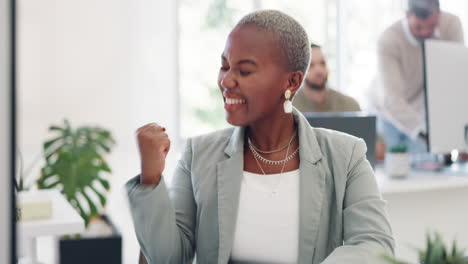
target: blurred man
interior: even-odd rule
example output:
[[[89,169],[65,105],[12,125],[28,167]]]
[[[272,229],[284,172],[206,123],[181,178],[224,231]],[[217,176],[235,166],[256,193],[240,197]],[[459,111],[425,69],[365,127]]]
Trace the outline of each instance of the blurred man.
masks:
[[[296,108],[302,112],[337,112],[360,111],[360,106],[356,100],[335,90],[331,89],[327,86],[328,74],[327,64],[323,53],[320,46],[313,44],[311,46],[311,62],[302,88],[297,93],[294,99],[293,104]]]
[[[439,0],[408,0],[408,8],[406,17],[396,22],[384,31],[378,42],[378,74],[369,94],[371,107],[380,116],[378,127],[388,147],[403,144],[407,146],[410,152],[415,153],[425,152],[427,139],[425,119],[425,112],[423,82],[422,44],[425,39],[432,38],[463,43],[464,39],[461,23],[458,17],[440,10]]]
[[[302,88],[297,93],[294,99],[293,104],[296,108],[302,112],[346,112],[361,111],[360,107],[357,101],[351,97],[350,97],[332,89],[327,86],[328,74],[328,67],[324,55],[320,46],[315,44],[311,44],[311,62]],[[383,160],[385,152],[385,145],[381,137],[378,136],[375,152],[376,154],[376,160]]]

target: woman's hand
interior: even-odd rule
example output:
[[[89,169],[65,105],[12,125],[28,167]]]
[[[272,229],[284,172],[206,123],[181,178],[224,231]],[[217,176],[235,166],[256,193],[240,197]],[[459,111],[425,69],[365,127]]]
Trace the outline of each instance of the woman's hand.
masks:
[[[137,135],[137,140],[140,153],[141,163],[141,170],[140,183],[145,184],[159,184],[160,179],[165,166],[165,160],[170,148],[170,140],[168,136],[165,132],[165,128],[160,126],[155,123],[150,123],[138,129],[136,133]]]

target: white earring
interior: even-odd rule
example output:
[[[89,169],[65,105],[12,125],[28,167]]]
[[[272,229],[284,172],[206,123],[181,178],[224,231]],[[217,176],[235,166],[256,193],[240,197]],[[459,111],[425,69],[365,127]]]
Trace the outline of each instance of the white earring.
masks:
[[[291,92],[290,90],[286,90],[284,94],[286,100],[285,101],[283,105],[285,114],[286,113],[292,113],[292,109],[293,109],[292,103],[290,99],[291,97]]]

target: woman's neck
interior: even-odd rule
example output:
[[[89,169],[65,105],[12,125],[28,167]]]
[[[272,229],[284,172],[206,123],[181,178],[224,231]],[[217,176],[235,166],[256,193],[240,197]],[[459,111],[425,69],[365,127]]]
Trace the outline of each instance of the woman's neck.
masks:
[[[271,119],[260,120],[248,126],[247,135],[256,147],[260,149],[265,151],[277,149],[287,145],[296,130],[294,119],[292,114],[286,114],[282,113],[278,119],[278,117]]]

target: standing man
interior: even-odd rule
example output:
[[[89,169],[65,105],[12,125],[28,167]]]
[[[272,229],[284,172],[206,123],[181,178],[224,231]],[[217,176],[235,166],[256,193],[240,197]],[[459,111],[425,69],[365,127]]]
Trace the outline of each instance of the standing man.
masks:
[[[360,111],[360,106],[356,100],[335,90],[328,88],[327,84],[328,76],[328,69],[324,54],[323,53],[320,46],[311,43],[311,62],[302,88],[297,93],[294,99],[293,104],[300,112],[337,112]]]
[[[406,17],[396,22],[384,31],[378,42],[378,72],[376,80],[370,91],[370,106],[380,116],[378,127],[385,140],[387,146],[391,147],[400,144],[406,145],[411,153],[420,153],[426,151],[427,136],[425,118],[425,104],[424,100],[422,44],[425,39],[432,38],[463,43],[464,39],[461,23],[458,17],[440,10],[439,0],[408,0],[408,8]]]

